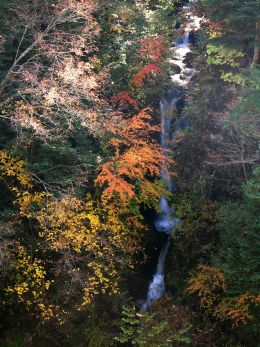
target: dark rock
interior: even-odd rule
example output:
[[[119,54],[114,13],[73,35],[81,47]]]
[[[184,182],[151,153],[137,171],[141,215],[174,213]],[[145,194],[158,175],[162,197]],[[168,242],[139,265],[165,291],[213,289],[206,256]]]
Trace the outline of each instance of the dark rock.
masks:
[[[195,56],[194,58],[194,53],[192,52],[188,52],[183,62],[185,63],[187,68],[192,68],[192,66]]]
[[[193,29],[190,33],[189,38],[189,43],[193,45],[197,44],[196,43],[196,39],[194,30]]]
[[[181,73],[181,69],[178,65],[172,64],[171,65],[171,72],[170,70],[171,74],[180,74]]]

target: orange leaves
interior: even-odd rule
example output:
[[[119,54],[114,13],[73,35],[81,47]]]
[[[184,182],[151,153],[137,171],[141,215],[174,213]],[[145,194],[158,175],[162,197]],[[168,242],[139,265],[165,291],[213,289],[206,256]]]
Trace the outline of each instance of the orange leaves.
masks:
[[[198,296],[200,305],[201,308],[208,312],[212,312],[215,306],[221,301],[222,297],[227,291],[227,285],[223,274],[220,270],[216,268],[203,265],[199,265],[197,269],[199,271],[190,277],[186,291],[190,294],[195,294]]]
[[[222,320],[226,320],[230,321],[233,327],[238,327],[238,326],[246,324],[254,319],[251,308],[259,306],[260,302],[260,295],[251,295],[247,293],[234,297],[224,297],[217,307],[215,309],[215,316]]]
[[[101,171],[96,181],[100,185],[106,185],[102,195],[103,201],[111,200],[117,196],[122,203],[126,204],[129,200],[133,198],[137,201],[139,201],[141,197],[136,194],[135,183],[136,180],[140,181],[141,189],[150,195],[157,196],[156,191],[152,188],[152,184],[147,177],[148,174],[152,177],[159,177],[159,164],[166,158],[161,154],[159,146],[149,147],[146,145],[137,147],[130,148],[120,155],[116,157],[113,157],[111,161],[102,165]]]
[[[115,130],[115,134],[121,135],[123,141],[124,139],[129,142],[129,145],[137,144],[135,145],[141,144],[148,141],[148,137],[149,137],[155,132],[159,132],[160,128],[149,123],[152,119],[151,115],[148,113],[149,109],[144,109],[146,110],[141,110],[138,114],[134,116],[130,119],[126,121],[126,123],[122,126],[119,125]]]
[[[260,304],[260,295],[250,295],[246,293],[235,297],[228,296],[228,283],[222,272],[217,268],[203,265],[199,265],[195,274],[190,277],[186,291],[190,294],[194,294],[198,297],[200,308],[205,312],[222,321],[230,321],[234,327],[244,324],[253,319],[253,316],[250,312],[250,305],[256,306]]]
[[[126,203],[127,199],[131,199],[135,196],[134,189],[134,185],[129,183],[122,177],[122,173],[120,174],[116,168],[117,167],[113,167],[113,161],[102,165],[101,171],[96,181],[99,185],[105,185],[105,188],[103,192],[102,197],[103,201],[111,200],[114,196],[118,196],[123,203]],[[122,171],[122,166],[121,169]]]
[[[115,199],[125,204],[132,199],[139,203],[151,198],[157,199],[162,190],[154,189],[152,179],[158,178],[160,171],[160,166],[163,165],[167,168],[169,168],[171,161],[166,155],[162,154],[161,147],[152,137],[153,133],[159,131],[159,127],[150,124],[151,118],[146,109],[131,118],[113,127],[112,131],[117,136],[110,139],[110,144],[114,150],[114,154],[111,160],[101,166],[101,171],[95,182],[104,187],[102,198],[104,202]],[[139,194],[137,194],[136,187],[139,186]]]
[[[163,187],[158,182],[154,182],[159,176],[161,167],[168,170],[171,162],[167,155],[163,154],[160,146],[153,138],[154,133],[160,131],[159,127],[151,124],[151,116],[148,110],[140,110],[138,104],[130,95],[128,91],[123,91],[112,97],[111,102],[117,106],[120,111],[137,111],[137,114],[127,119],[121,119],[119,124],[114,124],[110,126],[110,130],[114,135],[109,142],[110,148],[112,148],[113,154],[112,159],[101,166],[101,171],[96,180],[95,183],[103,187],[102,199],[104,203],[113,201],[125,205],[131,201],[138,203],[148,203],[148,201],[156,201],[162,193]],[[135,75],[132,81],[133,86],[138,88],[143,87],[146,82],[152,82],[154,77],[162,74],[162,69],[161,64],[167,49],[159,38],[148,38],[139,41],[140,47],[137,52],[139,57],[147,62],[141,64],[140,68]]]
[[[229,319],[233,322],[233,325],[238,326],[241,324],[244,324],[253,319],[253,315],[250,312],[250,305],[260,306],[260,295],[255,295],[243,294],[233,300],[234,301],[231,306],[227,308],[227,315]]]
[[[145,81],[151,82],[152,78],[150,77],[154,76],[159,75],[162,73],[161,67],[157,64],[153,63],[149,63],[139,70],[135,76],[132,82],[135,87],[141,87],[144,85]]]

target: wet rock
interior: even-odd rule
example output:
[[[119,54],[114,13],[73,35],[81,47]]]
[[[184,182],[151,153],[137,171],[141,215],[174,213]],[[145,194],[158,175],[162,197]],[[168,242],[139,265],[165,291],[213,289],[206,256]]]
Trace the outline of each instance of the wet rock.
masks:
[[[186,65],[187,68],[192,68],[192,65],[195,57],[193,52],[188,52],[186,55],[185,59],[183,61]]]
[[[193,45],[197,44],[196,43],[196,39],[194,30],[193,29],[190,33],[189,38],[189,43]]]
[[[172,63],[171,66],[170,73],[171,75],[174,74],[172,75],[176,74],[180,74],[181,72],[181,68],[179,66]]]
[[[173,24],[173,29],[177,29],[178,30],[181,26],[182,25],[178,22],[177,22]]]

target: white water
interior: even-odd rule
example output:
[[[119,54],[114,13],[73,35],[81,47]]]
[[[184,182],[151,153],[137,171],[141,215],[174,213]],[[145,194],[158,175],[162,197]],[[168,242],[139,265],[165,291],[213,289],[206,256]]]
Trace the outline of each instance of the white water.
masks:
[[[170,152],[166,151],[172,147],[172,143],[171,125],[176,108],[176,102],[178,101],[178,97],[173,97],[169,103],[166,98],[162,98],[160,102],[161,120],[161,147],[166,150],[164,153],[166,155]],[[160,213],[155,222],[155,226],[157,231],[166,233],[170,235],[177,226],[178,224],[178,219],[173,216],[175,216],[175,212],[170,206],[166,198],[163,195],[160,199]],[[169,171],[162,168],[160,176],[161,181],[165,184],[168,191],[172,191],[173,187],[172,180]]]
[[[164,271],[164,266],[165,260],[168,250],[170,243],[170,239],[169,237],[166,243],[161,251],[158,262],[156,272],[151,283],[150,283],[146,300],[142,306],[141,309],[143,312],[148,310],[150,306],[150,304],[160,298],[165,292]]]
[[[165,259],[167,254],[170,243],[170,235],[177,229],[179,222],[178,218],[175,217],[175,211],[169,204],[165,196],[160,197],[160,213],[155,222],[155,226],[158,232],[163,232],[169,235],[167,241],[161,251],[158,261],[156,271],[150,284],[146,300],[142,306],[140,311],[147,311],[152,303],[161,297],[165,293],[164,270]],[[168,60],[171,64],[176,65],[181,69],[180,73],[172,76],[171,77],[172,82],[179,87],[183,88],[188,85],[191,79],[196,73],[195,69],[188,68],[184,62],[186,56],[191,50],[191,46],[189,41],[191,32],[199,29],[202,18],[194,16],[190,10],[190,6],[184,6],[185,12],[187,20],[187,24],[184,30],[183,38],[177,41],[176,48],[173,49],[173,59]],[[175,114],[177,101],[182,97],[182,93],[178,92],[169,101],[168,98],[162,98],[160,102],[161,120],[161,144],[162,148],[167,150],[172,148],[172,139],[171,124]],[[173,185],[170,174],[162,168],[160,177],[162,182],[164,182],[169,192],[173,190]],[[163,152],[167,154],[168,150]],[[195,1],[190,1],[191,3]]]

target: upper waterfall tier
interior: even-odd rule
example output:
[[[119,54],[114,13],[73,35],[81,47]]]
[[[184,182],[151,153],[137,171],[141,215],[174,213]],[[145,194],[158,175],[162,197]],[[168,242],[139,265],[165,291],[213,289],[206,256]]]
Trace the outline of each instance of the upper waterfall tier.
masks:
[[[177,65],[181,69],[180,73],[172,75],[171,78],[172,81],[175,85],[183,87],[187,86],[190,81],[195,74],[196,70],[188,67],[184,62],[187,55],[191,51],[190,38],[191,33],[196,31],[200,28],[200,24],[203,17],[198,17],[192,14],[190,10],[190,6],[185,6],[185,15],[187,19],[187,24],[184,29],[184,34],[182,38],[177,41],[176,47],[172,49],[173,53],[173,58],[169,59],[169,63],[173,65]]]

